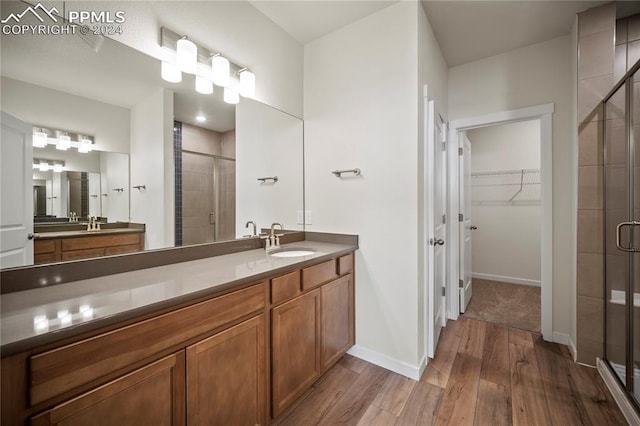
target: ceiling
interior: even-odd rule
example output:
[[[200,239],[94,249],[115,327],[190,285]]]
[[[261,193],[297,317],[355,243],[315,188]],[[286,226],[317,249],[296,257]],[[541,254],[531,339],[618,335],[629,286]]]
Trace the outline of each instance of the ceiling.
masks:
[[[440,1],[422,0],[423,5],[447,63],[451,67],[565,35],[570,32],[576,13],[608,2],[604,1],[549,1],[541,0],[493,1],[462,1],[454,0]],[[289,1],[253,0],[251,4],[302,44],[308,43],[355,21],[396,3],[396,1],[378,1],[374,0],[354,1],[349,0],[337,1],[306,0]]]

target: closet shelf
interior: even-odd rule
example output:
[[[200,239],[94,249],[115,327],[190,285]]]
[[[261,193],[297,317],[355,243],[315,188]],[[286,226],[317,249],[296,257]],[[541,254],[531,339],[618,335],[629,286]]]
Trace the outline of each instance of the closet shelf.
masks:
[[[519,169],[515,170],[505,170],[471,173],[471,186],[472,204],[477,205],[538,205],[540,202],[541,182],[540,169]]]

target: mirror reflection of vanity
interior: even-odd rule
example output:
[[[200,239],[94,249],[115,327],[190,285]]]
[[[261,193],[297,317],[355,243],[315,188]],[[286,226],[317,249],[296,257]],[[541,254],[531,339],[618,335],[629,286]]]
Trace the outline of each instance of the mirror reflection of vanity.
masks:
[[[102,218],[103,225],[137,224],[145,228],[143,246],[146,250],[240,238],[252,232],[245,227],[246,221],[255,221],[261,228],[280,221],[288,230],[303,230],[298,220],[303,207],[302,120],[253,100],[242,98],[237,106],[223,103],[221,89],[217,87],[212,96],[195,93],[192,75],[185,75],[181,83],[168,83],[160,78],[160,61],[105,37],[98,50],[75,35],[9,37],[2,35],[2,111],[32,125],[90,135],[93,139],[92,151],[85,155],[73,149],[59,151],[51,144],[44,148],[33,148],[33,157],[64,161],[65,172],[33,170],[34,213],[39,225],[58,226],[57,221],[68,227],[70,212],[75,212],[83,223],[88,215]],[[278,182],[262,182],[258,179],[267,176],[279,176]],[[205,117],[204,123],[196,121],[197,115]],[[258,77],[258,84],[269,84]],[[3,1],[3,15],[7,6]]]

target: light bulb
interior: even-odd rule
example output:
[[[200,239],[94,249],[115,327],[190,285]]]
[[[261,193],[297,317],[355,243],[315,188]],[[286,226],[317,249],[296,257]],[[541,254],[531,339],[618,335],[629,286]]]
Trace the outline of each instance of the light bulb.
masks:
[[[255,74],[247,70],[245,70],[240,73],[240,94],[244,97],[250,98],[254,98],[255,94]]]
[[[224,90],[224,101],[227,103],[231,104],[235,104],[239,103],[239,93],[229,87],[225,87]]]
[[[53,165],[53,172],[60,173],[63,171],[63,165],[58,163]]]
[[[67,150],[71,145],[70,137],[65,133],[62,134],[58,136],[58,140],[56,148],[59,150]]]
[[[195,74],[197,67],[197,46],[192,42],[185,37],[177,41],[176,57],[176,61],[178,69],[184,72]]]
[[[169,62],[162,61],[161,70],[161,75],[163,80],[173,83],[177,83],[181,82],[182,78],[182,74],[180,70],[177,66]]]
[[[217,85],[223,87],[228,87],[230,80],[230,65],[229,60],[220,55],[212,57],[212,81]]]
[[[209,80],[200,76],[196,75],[195,82],[195,88],[197,92],[204,94],[212,94],[214,90],[213,87],[213,83]]]
[[[41,130],[40,130],[33,133],[33,147],[42,148],[46,147],[46,146],[48,142],[48,137],[47,133]]]
[[[46,162],[41,161],[39,164],[39,171],[44,172],[48,171],[49,167],[48,163]]]

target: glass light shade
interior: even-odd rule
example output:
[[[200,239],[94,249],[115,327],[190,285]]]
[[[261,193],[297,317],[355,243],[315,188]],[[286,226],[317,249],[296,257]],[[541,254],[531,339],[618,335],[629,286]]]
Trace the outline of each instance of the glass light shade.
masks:
[[[46,146],[48,142],[48,134],[42,131],[37,131],[33,133],[33,147],[42,148],[46,147]]]
[[[227,87],[230,82],[230,65],[229,60],[219,55],[212,58],[212,81],[217,85],[223,87]]]
[[[189,73],[194,74],[197,68],[197,46],[192,42],[186,38],[183,38],[177,41],[176,60],[177,66],[179,70]]]
[[[53,165],[53,172],[59,173],[63,171],[63,165],[58,163]]]
[[[195,82],[195,88],[197,92],[204,94],[212,94],[214,90],[213,87],[213,83],[209,80],[200,76],[196,75]]]
[[[48,171],[49,167],[48,163],[46,162],[41,161],[39,164],[39,168],[38,166],[39,171],[45,172]]]
[[[78,151],[81,153],[87,153],[91,151],[92,149],[92,142],[90,139],[86,138],[81,138],[80,143],[79,141]]]
[[[58,139],[56,148],[59,150],[67,150],[71,145],[70,137],[68,135],[62,134],[58,136]]]
[[[161,75],[163,80],[173,83],[177,83],[181,82],[182,78],[182,74],[179,68],[173,64],[168,62],[162,61],[161,70]]]
[[[239,93],[231,88],[229,87],[225,87],[224,90],[224,101],[227,103],[231,104],[235,104],[239,103]]]
[[[255,94],[255,76],[251,71],[245,70],[240,73],[240,93],[243,97],[250,98],[254,98]]]

